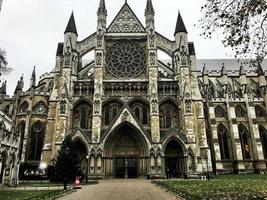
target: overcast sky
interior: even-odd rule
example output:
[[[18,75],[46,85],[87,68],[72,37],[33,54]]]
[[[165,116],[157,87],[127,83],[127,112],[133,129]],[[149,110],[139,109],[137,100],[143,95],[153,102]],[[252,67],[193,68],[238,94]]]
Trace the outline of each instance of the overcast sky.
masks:
[[[22,74],[24,74],[25,86],[26,90],[29,86],[29,81],[34,64],[36,65],[37,77],[44,73],[52,70],[54,66],[57,43],[63,41],[64,35],[64,31],[72,10],[74,11],[77,28],[79,36],[77,40],[81,40],[96,31],[96,13],[98,6],[99,0],[4,0],[0,14],[0,48],[6,48],[9,64],[14,70],[8,77],[4,77],[8,82],[8,94],[13,93],[17,81]],[[225,49],[220,42],[220,36],[216,36],[213,40],[206,40],[199,36],[200,30],[196,25],[201,15],[200,10],[201,4],[203,0],[153,0],[154,7],[156,14],[156,27],[157,31],[172,40],[179,9],[180,10],[188,32],[189,41],[194,41],[197,58],[229,58],[230,52]],[[106,0],[106,4],[108,12],[108,24],[110,23],[126,0]],[[144,11],[147,0],[128,0],[128,3],[144,25]]]

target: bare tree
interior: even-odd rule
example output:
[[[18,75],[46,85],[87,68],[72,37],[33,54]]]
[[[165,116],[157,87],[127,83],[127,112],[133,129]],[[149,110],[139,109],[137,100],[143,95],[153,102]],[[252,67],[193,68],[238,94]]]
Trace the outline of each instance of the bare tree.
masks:
[[[0,49],[0,76],[4,74],[8,74],[12,69],[9,67],[8,66],[8,62],[6,56],[6,51],[2,49]]]
[[[207,38],[211,38],[214,33],[222,33],[223,37],[222,42],[225,47],[229,47],[233,50],[235,54],[235,58],[247,58],[251,59],[253,64],[261,63],[267,54],[267,0],[205,0],[204,4],[201,8],[203,15],[200,20],[200,25],[203,30],[202,34]]]

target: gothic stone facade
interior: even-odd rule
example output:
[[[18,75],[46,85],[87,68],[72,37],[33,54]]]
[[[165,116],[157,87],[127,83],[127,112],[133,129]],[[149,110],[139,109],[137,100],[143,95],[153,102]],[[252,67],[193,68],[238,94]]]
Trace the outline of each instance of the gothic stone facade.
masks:
[[[135,177],[146,176],[165,177],[167,170],[174,176],[182,176],[186,174],[202,173],[208,171],[221,172],[266,171],[267,142],[266,105],[267,97],[265,92],[266,82],[265,76],[260,67],[257,72],[248,72],[241,67],[239,72],[229,72],[223,67],[222,71],[209,71],[204,67],[202,74],[197,70],[194,44],[187,41],[187,30],[179,13],[173,41],[155,31],[154,11],[151,0],[147,1],[145,12],[145,25],[144,27],[126,2],[110,25],[106,24],[107,12],[104,0],[100,0],[97,16],[97,31],[79,42],[73,13],[71,16],[64,35],[64,42],[58,44],[55,69],[41,76],[37,85],[34,70],[32,75],[30,87],[25,93],[21,91],[22,80],[19,81],[16,94],[20,91],[17,105],[14,129],[22,136],[21,161],[23,166],[20,173],[24,175],[39,174],[39,170],[34,171],[30,166],[37,166],[42,162],[52,166],[65,137],[70,136],[80,147],[80,169],[91,176],[112,177]],[[170,64],[158,60],[158,51],[162,51],[170,57]],[[82,63],[82,58],[94,51],[94,59],[86,64]]]

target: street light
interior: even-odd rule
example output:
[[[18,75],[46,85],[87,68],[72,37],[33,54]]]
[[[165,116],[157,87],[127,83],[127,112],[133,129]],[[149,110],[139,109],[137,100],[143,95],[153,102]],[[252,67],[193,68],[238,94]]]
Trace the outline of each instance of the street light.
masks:
[[[88,183],[88,167],[89,155],[87,155],[86,158],[86,183]]]

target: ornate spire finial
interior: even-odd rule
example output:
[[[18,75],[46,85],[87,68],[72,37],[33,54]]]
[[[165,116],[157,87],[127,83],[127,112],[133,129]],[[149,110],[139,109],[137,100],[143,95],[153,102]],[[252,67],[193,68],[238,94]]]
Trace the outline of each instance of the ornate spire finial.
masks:
[[[146,8],[145,13],[145,15],[151,14],[154,15],[155,13],[152,2],[152,0],[147,0]]]
[[[103,14],[103,15],[107,16],[107,12],[105,2],[105,0],[100,0],[99,7],[97,13],[99,15]]]

